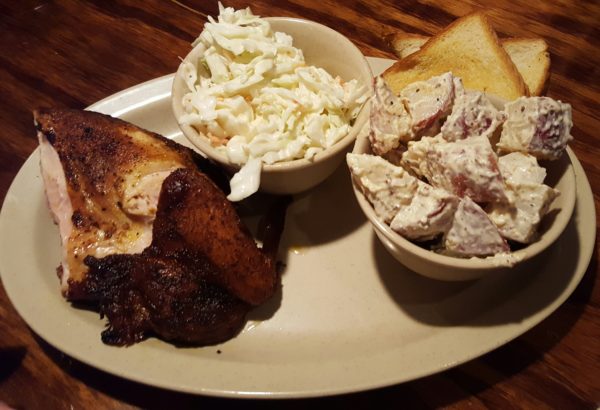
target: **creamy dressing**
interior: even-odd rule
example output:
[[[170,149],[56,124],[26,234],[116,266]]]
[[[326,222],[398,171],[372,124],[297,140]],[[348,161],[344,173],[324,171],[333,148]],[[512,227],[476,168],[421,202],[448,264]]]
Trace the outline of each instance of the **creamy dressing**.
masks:
[[[302,51],[292,46],[292,37],[284,33],[273,32],[268,22],[252,14],[251,9],[237,10],[223,7],[219,2],[219,15],[216,21],[211,16],[194,45],[203,48],[202,57],[195,63],[183,62],[183,76],[190,91],[182,98],[185,114],[178,118],[179,124],[190,124],[210,140],[211,144],[228,156],[229,161],[243,167],[231,187],[230,200],[241,200],[258,190],[262,165],[303,158],[311,159],[320,152],[334,145],[349,133],[351,125],[367,98],[367,85],[361,85],[355,80],[345,82],[321,68],[306,65]]]
[[[491,262],[493,266],[500,267],[509,267],[509,268],[514,266],[525,258],[526,255],[523,251],[518,254],[507,252],[503,252],[493,255],[485,257],[484,259]],[[474,256],[472,259],[476,259]]]
[[[402,206],[390,224],[391,229],[412,240],[427,240],[432,239],[448,231],[452,223],[459,200],[459,198],[442,189],[435,188],[423,182],[418,181],[418,188],[411,202],[408,206]]]
[[[476,91],[468,91],[460,94],[455,99],[451,114],[449,115],[441,129],[442,136],[448,141],[454,141],[474,136],[483,136],[489,139],[500,124],[504,123],[505,117],[503,112],[497,110],[491,102],[487,99],[483,93]]]
[[[507,183],[507,190],[510,200],[510,204],[493,203],[487,211],[490,218],[498,228],[503,237],[522,243],[530,243],[536,239],[538,225],[543,217],[547,212],[554,199],[559,195],[558,191],[548,186],[543,184],[521,183],[517,184]]]
[[[384,222],[388,224],[403,206],[409,205],[418,187],[418,183],[417,179],[410,175],[402,168],[392,164],[380,157],[366,154],[353,154],[349,153],[347,156],[347,162],[355,181],[365,195],[368,201],[373,205],[376,215]]]
[[[424,136],[431,136],[437,134],[443,121],[450,112],[456,95],[462,95],[464,91],[461,80],[455,77],[450,73],[445,73],[427,80],[413,83],[402,90],[399,96],[395,96],[381,76],[376,77],[373,84],[374,92],[371,101],[371,127],[370,142],[374,153],[389,158],[391,152],[399,158],[405,148],[401,143],[410,143]]]
[[[469,197],[465,197],[461,201],[454,216],[452,225],[446,236],[444,241],[445,249],[451,254],[464,257],[469,256],[481,256],[494,255],[498,253],[507,252],[510,250],[507,243],[501,236],[498,229],[479,205],[472,201]]]
[[[514,185],[517,184],[527,183],[534,184],[542,184],[546,176],[546,171],[543,167],[539,166],[536,158],[530,155],[518,152],[515,152],[499,157],[498,164],[501,174],[506,182]]]
[[[409,142],[407,151],[402,154],[401,165],[412,172],[417,176],[429,180],[432,178],[427,162],[427,157],[429,152],[432,152],[434,145],[441,144],[446,142],[439,133],[436,137],[424,137],[417,141],[413,141]]]
[[[261,163],[259,159],[254,158],[250,158],[244,167],[242,167],[240,171],[233,176],[230,182],[231,189],[231,193],[228,197],[229,200],[234,201],[238,201],[251,195],[258,190],[260,183],[260,175]]]
[[[427,129],[436,124],[436,121],[442,119],[448,114],[452,106],[455,95],[455,84],[459,84],[462,91],[462,85],[460,82],[456,83],[452,74],[448,72],[439,76],[433,77],[425,81],[420,81],[410,84],[400,91],[400,95],[411,117],[413,132],[417,133],[423,131],[437,133],[437,128],[433,131]]]
[[[384,155],[393,150],[399,147],[401,141],[408,142],[414,137],[412,130],[412,120],[401,99],[395,96],[381,76],[377,76],[374,80],[374,91],[371,101],[371,110],[370,115],[371,133],[369,137],[373,151],[378,155]]]
[[[429,181],[433,186],[444,189],[460,197],[468,196],[476,202],[485,202],[496,201],[503,202],[507,201],[503,180],[498,167],[496,156],[487,137],[479,136],[453,142],[445,142],[433,145],[427,153],[425,161],[428,169]]]

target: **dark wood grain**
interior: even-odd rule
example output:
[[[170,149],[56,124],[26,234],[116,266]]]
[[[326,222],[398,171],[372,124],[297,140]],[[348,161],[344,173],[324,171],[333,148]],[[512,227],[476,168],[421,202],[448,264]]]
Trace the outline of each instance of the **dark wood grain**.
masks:
[[[440,374],[388,388],[337,397],[281,402],[233,401],[174,393],[114,377],[63,355],[33,334],[11,305],[4,290],[0,286],[0,402],[22,409],[119,408],[209,408],[223,405],[250,408],[326,406],[416,408],[597,408],[600,404],[600,279],[598,275],[598,245],[582,282],[565,304],[538,326],[512,342],[480,358]],[[1,0],[0,11],[0,201],[4,199],[10,183],[36,145],[30,110],[39,106],[83,107],[123,89],[174,71],[209,15],[217,15],[217,2],[203,0],[149,1]],[[228,0],[223,3],[236,8],[251,6],[255,13],[266,16],[292,16],[312,19],[332,27],[351,38],[367,56],[393,57],[385,36],[399,30],[433,35],[457,17],[478,9],[485,9],[501,36],[543,36],[549,44],[552,60],[552,75],[548,95],[572,103],[576,139],[571,145],[583,165],[594,192],[596,211],[600,211],[600,47],[600,2],[567,0],[557,2],[466,0],[449,2],[440,0],[403,1],[263,0]]]

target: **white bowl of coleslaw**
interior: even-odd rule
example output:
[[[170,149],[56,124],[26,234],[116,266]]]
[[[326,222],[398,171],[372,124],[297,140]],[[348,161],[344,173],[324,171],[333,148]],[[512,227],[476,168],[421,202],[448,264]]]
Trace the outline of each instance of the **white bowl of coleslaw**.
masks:
[[[341,34],[321,24],[306,20],[282,17],[262,18],[253,15],[249,9],[236,11],[221,6],[218,20],[210,18],[192,50],[184,59],[175,76],[172,92],[173,111],[183,133],[199,151],[220,164],[233,174],[229,199],[234,201],[243,199],[257,190],[274,194],[293,194],[308,190],[323,181],[340,165],[368,118],[367,102],[371,87],[372,72],[364,56],[352,42]]]

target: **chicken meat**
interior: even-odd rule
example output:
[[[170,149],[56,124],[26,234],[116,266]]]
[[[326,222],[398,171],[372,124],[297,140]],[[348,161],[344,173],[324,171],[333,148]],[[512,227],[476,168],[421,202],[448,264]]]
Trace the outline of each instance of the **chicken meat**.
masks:
[[[194,168],[198,165],[210,167],[209,163],[188,149],[157,134],[149,132],[127,122],[105,115],[89,111],[62,109],[42,109],[34,112],[34,120],[40,145],[40,165],[48,204],[55,221],[59,225],[62,247],[62,262],[58,269],[63,295],[70,300],[78,300],[86,297],[78,291],[88,269],[83,262],[88,255],[100,258],[111,254],[122,253],[141,253],[152,241],[152,223],[155,217],[157,200],[163,180],[174,170],[180,168]]]

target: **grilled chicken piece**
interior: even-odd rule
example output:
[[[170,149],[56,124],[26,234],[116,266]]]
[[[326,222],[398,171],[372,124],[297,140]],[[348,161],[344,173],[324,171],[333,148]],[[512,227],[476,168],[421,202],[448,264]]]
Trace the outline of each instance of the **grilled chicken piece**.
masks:
[[[90,267],[84,291],[100,303],[101,314],[108,316],[109,326],[103,333],[103,342],[120,345],[135,343],[151,332],[167,340],[198,344],[213,344],[233,337],[244,323],[245,315],[252,306],[262,303],[274,293],[279,277],[276,270],[275,259],[284,219],[284,203],[267,215],[272,218],[266,225],[264,247],[259,249],[224,194],[211,180],[201,173],[190,169],[179,169],[165,179],[160,196],[157,215],[154,223],[152,244],[140,255],[113,255],[100,259],[89,256],[85,261]]]
[[[58,270],[64,296],[73,301],[86,297],[79,293],[81,286],[76,286],[85,279],[87,267],[82,263],[86,256],[91,255],[99,258],[110,254],[121,253],[140,253],[151,243],[152,231],[152,222],[155,216],[158,197],[163,180],[174,170],[180,168],[195,168],[199,160],[192,151],[161,136],[144,130],[126,122],[86,110],[37,110],[34,115],[40,146],[40,164],[49,206],[60,231],[63,251],[62,262]]]
[[[198,263],[203,260],[209,261],[212,268],[213,281],[251,305],[258,305],[270,298],[276,287],[278,280],[273,252],[268,255],[257,248],[255,241],[241,221],[232,204],[226,198],[225,194],[206,176],[197,172],[186,172],[179,170],[170,178],[164,184],[159,203],[159,211],[154,224],[152,248],[160,255],[171,258],[187,258],[186,261]]]
[[[206,281],[206,277],[213,274],[206,261],[195,267],[191,264],[159,256],[152,256],[150,251],[142,254],[122,255],[111,255],[99,260],[91,256],[85,258],[90,267],[88,278],[85,282],[85,291],[98,299],[101,314],[107,317],[109,322],[107,328],[102,333],[102,341],[107,344],[116,345],[130,345],[145,339],[151,331],[166,340],[194,344],[212,344],[226,340],[234,336],[244,324],[245,316],[251,307],[219,286]]]

